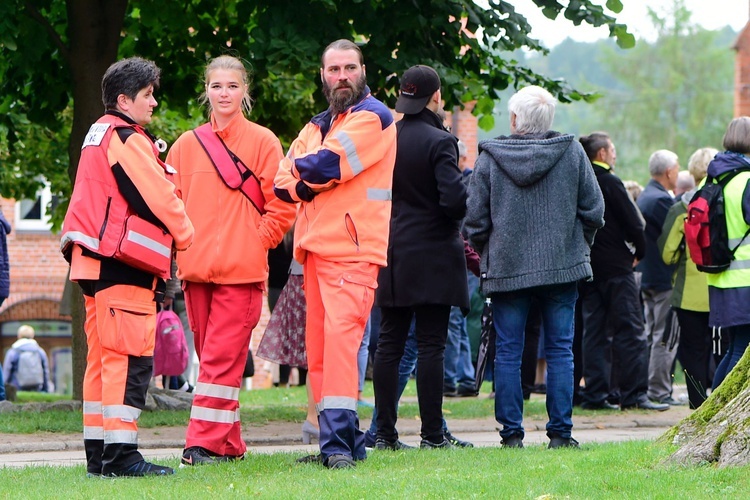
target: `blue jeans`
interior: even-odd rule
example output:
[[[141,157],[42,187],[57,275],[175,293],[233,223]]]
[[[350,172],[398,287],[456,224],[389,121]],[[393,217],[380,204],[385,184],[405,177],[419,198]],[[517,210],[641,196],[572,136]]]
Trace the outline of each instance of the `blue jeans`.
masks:
[[[750,325],[739,325],[731,327],[730,331],[731,335],[731,341],[729,349],[717,367],[714,377],[712,390],[716,390],[726,377],[732,370],[738,362],[750,344]]]
[[[466,324],[466,319],[459,307],[453,306],[450,313],[447,338],[444,356],[444,387],[453,389],[459,386],[473,391],[475,383],[475,372],[472,360],[471,346]],[[468,291],[470,296],[478,286],[479,282],[477,277],[472,272],[467,272]]]
[[[523,397],[521,381],[521,362],[524,344],[525,325],[532,297],[537,297],[542,317],[545,358],[547,362],[547,385],[546,404],[549,420],[546,427],[548,433],[564,438],[571,437],[573,390],[573,358],[572,347],[574,332],[574,315],[577,292],[576,282],[567,284],[544,286],[503,293],[492,294],[492,305],[495,331],[497,335],[496,342],[495,373],[496,388],[495,403],[495,415],[497,422],[503,426],[500,435],[504,438],[516,435],[525,436],[522,424],[523,412]]]
[[[362,342],[359,349],[357,357],[358,369],[358,391],[362,392],[364,388],[365,378],[369,354],[369,345],[371,330],[371,322],[369,319],[365,327]]]

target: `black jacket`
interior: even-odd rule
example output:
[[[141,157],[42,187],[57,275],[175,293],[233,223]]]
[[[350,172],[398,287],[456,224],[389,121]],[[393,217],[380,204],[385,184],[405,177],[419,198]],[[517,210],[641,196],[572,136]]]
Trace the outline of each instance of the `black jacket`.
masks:
[[[600,281],[632,272],[634,258],[642,259],[646,251],[644,228],[638,209],[629,196],[621,180],[609,171],[597,165],[592,165],[605,202],[604,227],[598,230],[591,252],[591,263],[594,281]],[[634,252],[626,243],[632,244]]]
[[[468,309],[469,303],[463,240],[458,229],[466,211],[466,190],[457,162],[458,150],[456,138],[444,130],[438,116],[427,108],[417,115],[406,115],[397,125],[397,152],[393,181],[393,198],[388,249],[388,266],[380,271],[375,304],[385,307],[402,307],[431,304],[453,305]]]

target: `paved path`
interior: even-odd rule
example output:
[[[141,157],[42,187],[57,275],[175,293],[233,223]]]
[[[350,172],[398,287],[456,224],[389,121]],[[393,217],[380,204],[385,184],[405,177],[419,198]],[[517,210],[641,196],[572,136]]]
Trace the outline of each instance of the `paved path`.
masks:
[[[591,412],[586,416],[574,415],[573,435],[581,444],[632,440],[655,439],[690,413],[688,407],[682,406],[663,412],[630,411],[624,412],[613,411]],[[17,467],[47,465],[58,466],[70,466],[84,463],[82,434],[60,435],[46,434],[27,436],[0,434],[0,467]],[[302,445],[300,437],[300,424],[286,423],[273,423],[265,426],[244,428],[243,436],[248,444],[250,453],[267,453],[286,452],[303,455],[317,451],[317,445]],[[184,427],[142,429],[139,438],[139,446],[144,456],[154,459],[179,457],[184,443]],[[500,441],[495,420],[490,417],[484,419],[462,420],[449,420],[451,431],[460,438],[473,442],[478,447],[500,446]],[[524,423],[526,430],[526,446],[545,444],[549,441],[544,430],[545,421],[530,420]],[[419,420],[400,420],[398,425],[402,440],[408,444],[419,445]],[[367,419],[360,422],[365,429],[370,423]]]

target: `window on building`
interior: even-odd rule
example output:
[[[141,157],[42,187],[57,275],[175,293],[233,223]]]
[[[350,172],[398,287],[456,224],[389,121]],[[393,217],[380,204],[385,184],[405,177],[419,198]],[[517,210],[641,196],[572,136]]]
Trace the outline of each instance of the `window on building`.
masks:
[[[49,231],[51,226],[50,219],[50,211],[56,205],[58,201],[56,196],[52,196],[50,188],[47,182],[44,187],[38,191],[35,199],[24,199],[17,202],[15,208],[15,229],[19,231]]]

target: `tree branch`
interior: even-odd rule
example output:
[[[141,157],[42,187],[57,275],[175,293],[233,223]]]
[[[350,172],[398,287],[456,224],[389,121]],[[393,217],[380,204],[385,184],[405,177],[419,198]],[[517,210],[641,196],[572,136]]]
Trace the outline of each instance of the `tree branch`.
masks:
[[[53,27],[43,15],[28,1],[24,1],[25,12],[34,20],[41,25],[50,37],[55,46],[57,46],[62,56],[66,61],[70,62],[70,54],[68,48]]]

